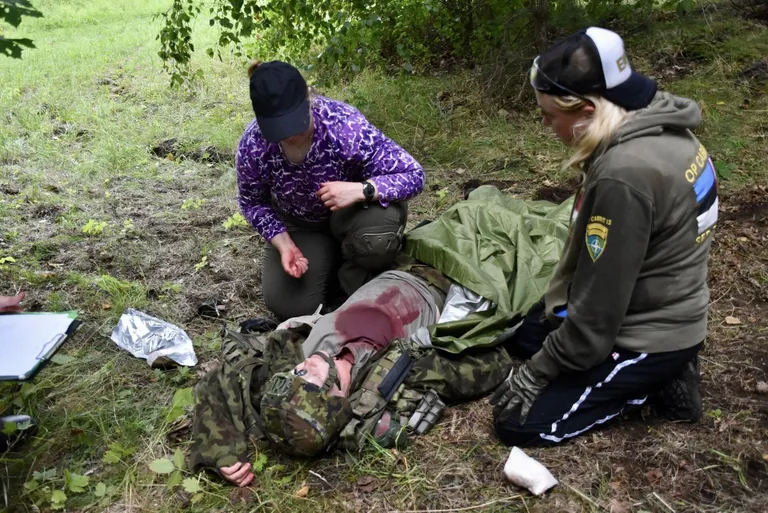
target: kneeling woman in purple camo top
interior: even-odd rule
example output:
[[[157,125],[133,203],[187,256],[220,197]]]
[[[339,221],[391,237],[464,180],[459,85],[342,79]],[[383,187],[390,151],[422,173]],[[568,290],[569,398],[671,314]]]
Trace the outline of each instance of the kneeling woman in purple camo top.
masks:
[[[263,294],[267,307],[280,319],[309,314],[328,301],[328,294],[338,286],[348,296],[374,276],[391,265],[398,253],[407,216],[407,201],[422,191],[425,179],[423,169],[414,158],[370,123],[357,109],[344,103],[311,93],[300,71],[286,63],[274,61],[261,64],[255,63],[249,68],[251,101],[256,117],[247,127],[237,150],[236,164],[240,206],[245,217],[268,242],[262,268]]]

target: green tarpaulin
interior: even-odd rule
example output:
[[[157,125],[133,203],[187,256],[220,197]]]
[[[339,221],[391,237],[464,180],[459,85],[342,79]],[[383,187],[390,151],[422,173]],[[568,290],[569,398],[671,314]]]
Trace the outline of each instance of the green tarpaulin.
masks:
[[[439,270],[453,280],[496,304],[496,308],[485,312],[474,314],[464,320],[431,326],[432,344],[448,352],[459,353],[467,348],[491,345],[503,328],[521,317],[544,293],[561,255],[567,235],[572,199],[558,205],[542,201],[526,201],[503,195],[496,187],[482,186],[471,193],[468,199],[453,206],[433,222],[410,232],[407,237],[405,253]]]

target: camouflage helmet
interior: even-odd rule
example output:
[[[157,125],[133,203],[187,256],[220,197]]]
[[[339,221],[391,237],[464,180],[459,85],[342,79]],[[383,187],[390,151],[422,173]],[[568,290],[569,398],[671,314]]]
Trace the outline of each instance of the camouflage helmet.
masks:
[[[270,441],[287,454],[298,456],[313,456],[330,446],[346,424],[353,419],[352,409],[348,400],[344,397],[334,396],[329,393],[332,386],[338,383],[335,365],[332,359],[323,353],[316,353],[324,358],[329,364],[329,375],[322,387],[306,381],[295,371],[277,373],[268,381],[261,402],[261,413],[266,433]]]

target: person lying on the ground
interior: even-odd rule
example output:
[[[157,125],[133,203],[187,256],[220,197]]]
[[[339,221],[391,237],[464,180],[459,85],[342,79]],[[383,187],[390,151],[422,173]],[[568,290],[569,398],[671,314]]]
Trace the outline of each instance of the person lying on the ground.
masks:
[[[575,437],[620,415],[627,408],[653,401],[669,419],[695,422],[702,412],[698,356],[706,335],[708,302],[707,260],[718,211],[717,185],[713,165],[707,151],[691,132],[701,123],[701,110],[694,101],[657,91],[656,83],[631,69],[621,37],[610,31],[593,27],[562,40],[534,59],[530,77],[544,121],[573,152],[566,165],[580,170],[585,176],[573,208],[570,232],[561,260],[544,298],[530,310],[522,325],[503,338],[510,353],[528,360],[513,371],[492,397],[496,430],[503,443],[519,446],[550,445]]]
[[[239,486],[247,486],[255,478],[248,462],[248,438],[267,439],[272,446],[293,456],[310,457],[334,447],[357,451],[371,438],[384,447],[404,446],[410,433],[422,434],[437,421],[446,402],[456,403],[478,397],[495,389],[508,374],[512,362],[501,346],[465,351],[458,355],[435,349],[422,340],[411,339],[417,332],[438,322],[451,281],[426,265],[412,263],[381,274],[355,292],[338,310],[321,317],[307,333],[307,326],[273,332],[261,347],[254,337],[231,333],[221,368],[208,374],[197,387],[190,460],[191,469],[210,468]]]
[[[506,322],[520,318],[535,303],[550,279],[566,237],[570,203],[558,206],[543,202],[527,202],[503,195],[498,189],[486,186],[474,190],[467,200],[454,205],[433,222],[409,232],[405,252],[419,262],[400,268],[400,288],[375,302],[365,301],[365,289],[379,290],[373,281],[360,290],[363,308],[374,310],[379,321],[353,322],[344,329],[344,310],[359,304],[355,295],[336,313],[312,331],[314,341],[303,348],[311,329],[300,324],[292,329],[278,329],[263,341],[256,334],[225,333],[221,368],[206,375],[197,386],[190,459],[190,469],[211,468],[241,485],[252,479],[247,460],[251,439],[267,439],[265,420],[260,415],[265,385],[273,375],[291,371],[319,349],[332,357],[338,354],[327,349],[340,341],[351,343],[342,356],[356,359],[350,373],[350,404],[363,400],[365,408],[352,413],[364,415],[366,420],[347,422],[338,438],[340,447],[358,447],[371,437],[381,415],[392,407],[400,427],[413,422],[416,433],[422,429],[418,416],[407,417],[416,407],[430,421],[436,418],[437,395],[450,402],[466,400],[491,390],[503,379],[510,364],[507,352],[494,345]],[[406,373],[404,388],[388,400],[374,401],[378,393],[365,391],[378,381],[364,379],[381,364],[400,360],[394,356],[401,350],[418,356],[411,372]],[[445,290],[451,280],[478,296],[467,302],[478,312],[465,317],[466,311],[447,304],[440,308],[441,294],[432,294]],[[418,308],[403,316],[389,304],[405,297],[420,297]],[[382,444],[392,443],[400,437],[383,436],[397,431],[395,423],[389,430],[386,416],[379,432]],[[322,373],[316,377],[330,391],[335,384],[340,391],[345,385],[335,382],[328,362],[330,380]],[[347,363],[333,358],[333,368],[337,376]],[[352,370],[367,358],[372,371]],[[391,344],[371,358],[373,347]],[[415,346],[434,345],[425,355]],[[390,392],[401,375],[387,381]],[[334,424],[323,432],[332,434],[340,427]],[[312,360],[321,366],[321,354]],[[279,441],[284,434],[275,433],[272,437]],[[333,437],[326,440],[326,446],[333,444]],[[396,345],[390,340],[401,336]]]
[[[262,268],[262,291],[266,305],[280,320],[310,314],[337,295],[349,295],[372,277],[391,266],[399,250],[407,216],[407,201],[422,191],[425,179],[423,169],[413,157],[374,126],[355,107],[311,92],[299,71],[286,62],[253,63],[249,69],[251,101],[256,118],[246,129],[236,153],[236,163],[239,203],[244,216],[267,242]]]

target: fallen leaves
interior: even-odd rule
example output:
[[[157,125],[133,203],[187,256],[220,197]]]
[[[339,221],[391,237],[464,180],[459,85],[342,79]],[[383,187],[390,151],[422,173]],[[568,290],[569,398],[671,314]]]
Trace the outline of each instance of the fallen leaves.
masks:
[[[737,423],[733,420],[729,421],[723,419],[719,419],[714,422],[716,423],[718,432],[722,433],[728,430]]]
[[[308,485],[304,484],[297,490],[296,495],[297,498],[306,498],[308,494],[310,489]]]
[[[768,394],[768,383],[767,383],[763,381],[759,381],[756,386],[756,389],[757,393],[762,394]]]
[[[364,493],[370,493],[378,489],[379,485],[378,480],[373,476],[364,476],[357,481],[357,489]]]
[[[179,442],[187,438],[193,422],[189,416],[183,416],[175,420],[170,426],[170,429],[167,434],[167,439],[174,444]]]
[[[630,504],[626,503],[627,502],[622,502],[616,499],[612,499],[610,503],[609,508],[610,513],[630,513],[631,509]]]
[[[741,320],[739,318],[732,316],[727,316],[725,319],[725,323],[728,325],[738,325],[742,324]]]
[[[235,505],[241,503],[248,503],[251,499],[253,494],[253,490],[249,487],[237,487],[231,491],[229,495],[229,500],[232,505]]]
[[[662,479],[663,475],[660,469],[652,469],[645,473],[645,476],[650,485],[658,482]]]

